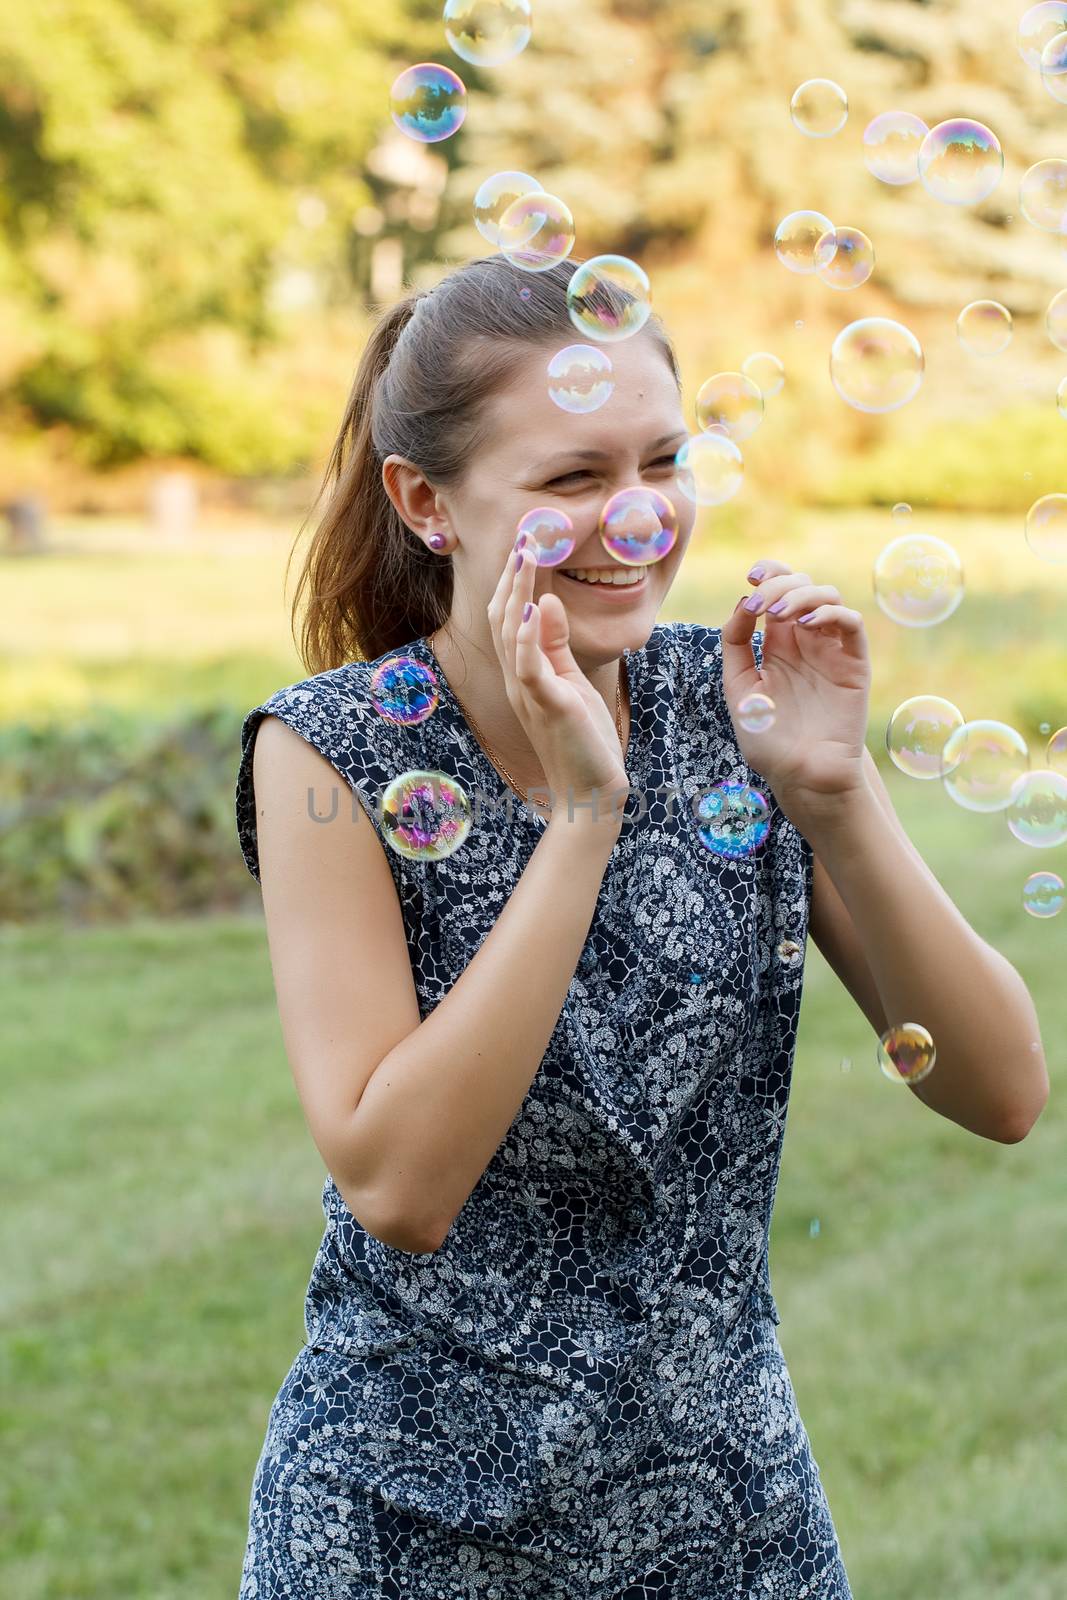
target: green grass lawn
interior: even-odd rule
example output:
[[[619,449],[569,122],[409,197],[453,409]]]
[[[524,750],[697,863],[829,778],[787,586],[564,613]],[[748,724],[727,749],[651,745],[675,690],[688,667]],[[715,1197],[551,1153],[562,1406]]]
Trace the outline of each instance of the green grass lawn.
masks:
[[[5,1593],[27,1600],[195,1600],[236,1594],[252,1476],[274,1394],[303,1339],[302,1299],[321,1230],[321,1162],[306,1130],[281,1042],[263,923],[258,917],[144,923],[82,932],[9,928],[0,933],[0,994],[8,1044],[2,1091],[3,1364],[0,1373]],[[1043,1118],[1019,1146],[984,1142],[939,1117],[877,1070],[872,1033],[810,943],[799,1049],[772,1239],[772,1279],[783,1320],[780,1335],[838,1528],[857,1600],[914,1600],[920,1593],[962,1600],[1060,1600],[1067,1586],[1064,1329],[1067,1325],[1064,1109],[1056,1087],[1067,1071],[1063,921],[1035,921],[1020,908],[1020,884],[1038,856],[1063,871],[1065,851],[1029,852],[993,818],[959,812],[944,796],[891,774],[891,790],[908,830],[974,927],[1019,966],[1037,1000],[1054,1089]]]

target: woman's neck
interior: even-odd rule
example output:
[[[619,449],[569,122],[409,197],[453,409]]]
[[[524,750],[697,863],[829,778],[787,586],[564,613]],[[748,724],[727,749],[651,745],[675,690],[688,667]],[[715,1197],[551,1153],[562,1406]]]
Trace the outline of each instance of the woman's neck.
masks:
[[[524,791],[546,785],[542,766],[522,723],[507,697],[504,676],[490,639],[491,662],[465,638],[457,645],[446,625],[427,637],[429,644],[458,703],[476,727],[484,746],[487,741],[498,764],[503,764],[517,787]],[[621,685],[623,749],[628,741],[629,715],[626,677],[620,660],[583,669],[592,686],[601,694],[614,722],[616,716],[617,690]]]

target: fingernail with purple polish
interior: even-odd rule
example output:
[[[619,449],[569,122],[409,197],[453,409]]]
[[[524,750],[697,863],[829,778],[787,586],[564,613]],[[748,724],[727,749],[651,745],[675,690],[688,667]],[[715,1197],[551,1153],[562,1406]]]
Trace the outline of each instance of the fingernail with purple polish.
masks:
[[[520,550],[525,546],[527,538],[527,534],[524,532],[518,535],[514,546],[515,550]]]
[[[750,570],[747,576],[754,581],[760,581],[764,575],[765,569],[762,565],[757,565]]]
[[[530,619],[533,607],[532,602],[527,602],[524,608],[522,619],[524,623]]]
[[[523,557],[524,552],[520,550],[517,552],[515,562],[515,568],[516,572],[522,569]]]

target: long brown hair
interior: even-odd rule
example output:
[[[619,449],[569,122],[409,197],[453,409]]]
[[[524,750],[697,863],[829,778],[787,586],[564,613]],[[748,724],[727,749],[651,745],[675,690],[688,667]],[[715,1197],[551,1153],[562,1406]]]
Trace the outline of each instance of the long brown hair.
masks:
[[[434,555],[400,518],[382,483],[382,462],[394,452],[415,464],[435,486],[454,485],[490,424],[485,402],[509,382],[527,346],[581,340],[567,312],[567,288],[579,262],[569,260],[543,272],[522,272],[501,255],[471,260],[451,272],[431,290],[409,293],[380,317],[363,352],[316,502],[330,493],[308,551],[293,601],[293,628],[303,592],[307,594],[300,653],[310,675],[353,660],[371,660],[440,628],[451,613],[453,582],[450,557]],[[652,316],[643,329],[659,343],[677,381],[681,380],[673,347],[659,320]],[[630,298],[612,287],[608,297],[617,310]]]

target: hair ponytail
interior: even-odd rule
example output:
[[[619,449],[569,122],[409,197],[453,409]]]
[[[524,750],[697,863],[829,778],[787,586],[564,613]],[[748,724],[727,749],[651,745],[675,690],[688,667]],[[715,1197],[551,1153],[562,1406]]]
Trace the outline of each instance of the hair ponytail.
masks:
[[[473,260],[454,270],[432,290],[407,295],[380,317],[362,354],[317,501],[328,488],[329,498],[310,545],[293,601],[293,624],[304,591],[308,596],[301,637],[301,656],[310,675],[356,659],[371,660],[435,631],[448,619],[452,605],[453,577],[450,558],[433,554],[402,521],[382,485],[382,461],[395,452],[416,465],[436,487],[457,482],[479,438],[488,432],[484,403],[508,381],[528,346],[575,339],[565,294],[577,262],[569,261],[539,273],[523,273],[501,256]],[[645,327],[661,346],[677,380],[680,372],[669,340],[654,316]]]

